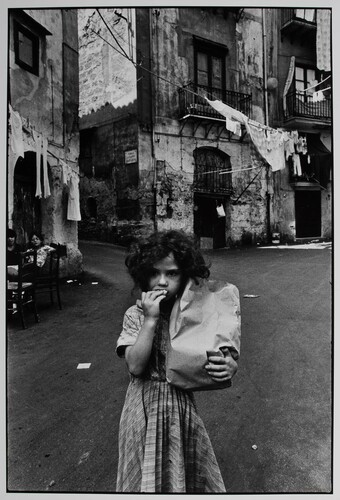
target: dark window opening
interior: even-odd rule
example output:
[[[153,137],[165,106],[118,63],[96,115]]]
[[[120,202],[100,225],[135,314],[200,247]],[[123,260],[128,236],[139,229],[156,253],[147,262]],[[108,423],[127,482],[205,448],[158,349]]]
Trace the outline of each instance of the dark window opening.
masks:
[[[295,87],[297,98],[304,102],[313,102],[313,95],[315,91],[319,90],[319,87],[314,87],[319,81],[319,73],[315,68],[296,65],[295,70]]]
[[[127,199],[118,199],[118,201],[116,209],[119,220],[139,220],[140,218],[140,207],[139,200]]]
[[[89,217],[92,218],[96,219],[97,215],[97,203],[95,198],[91,197],[90,196],[87,200],[87,208]]]
[[[15,63],[24,69],[38,76],[39,74],[39,37],[26,28],[16,21],[14,21],[14,39],[15,59]]]
[[[226,56],[228,52],[227,48],[197,39],[195,39],[195,81],[196,85],[207,90],[210,95],[210,98],[223,99],[226,88]]]

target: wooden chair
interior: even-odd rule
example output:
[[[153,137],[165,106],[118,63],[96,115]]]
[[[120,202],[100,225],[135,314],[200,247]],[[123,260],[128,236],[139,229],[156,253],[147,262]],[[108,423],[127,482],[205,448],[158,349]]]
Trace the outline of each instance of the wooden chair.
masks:
[[[18,275],[11,281],[7,280],[7,312],[15,314],[17,311],[20,317],[23,329],[26,329],[26,324],[24,316],[24,307],[30,305],[35,317],[35,322],[41,321],[37,312],[35,295],[36,287],[36,277],[37,269],[36,262],[37,256],[35,251],[28,251],[26,252],[21,252],[18,267]]]
[[[54,245],[54,250],[49,253],[43,266],[38,269],[36,280],[36,293],[37,295],[45,293],[50,293],[50,300],[53,305],[54,301],[54,293],[56,293],[58,304],[60,311],[62,308],[59,284],[59,280],[60,257],[62,254],[62,245]]]

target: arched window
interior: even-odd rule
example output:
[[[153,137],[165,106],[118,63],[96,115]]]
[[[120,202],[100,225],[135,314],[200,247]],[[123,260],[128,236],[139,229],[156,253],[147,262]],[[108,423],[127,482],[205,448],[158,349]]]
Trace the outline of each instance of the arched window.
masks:
[[[226,194],[230,194],[232,187],[231,164],[229,155],[215,148],[207,147],[199,148],[194,151],[195,166],[193,188],[195,192],[200,192]]]

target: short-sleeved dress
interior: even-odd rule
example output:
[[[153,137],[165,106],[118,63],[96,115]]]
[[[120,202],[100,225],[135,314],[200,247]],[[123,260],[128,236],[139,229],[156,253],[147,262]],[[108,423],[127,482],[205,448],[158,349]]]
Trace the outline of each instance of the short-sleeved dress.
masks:
[[[121,416],[119,432],[119,459],[116,492],[210,493],[225,492],[225,487],[209,437],[202,421],[197,412],[192,392],[182,390],[170,385],[166,380],[165,373],[166,350],[169,337],[169,318],[162,314],[157,325],[151,354],[148,366],[142,377],[135,377],[131,375]],[[134,344],[144,321],[143,310],[136,304],[126,311],[123,322],[123,328],[117,343],[117,352],[120,357],[124,356],[125,347]]]

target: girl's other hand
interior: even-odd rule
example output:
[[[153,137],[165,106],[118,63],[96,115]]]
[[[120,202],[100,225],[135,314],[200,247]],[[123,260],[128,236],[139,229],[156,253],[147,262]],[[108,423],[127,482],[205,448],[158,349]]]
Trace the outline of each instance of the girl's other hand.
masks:
[[[167,290],[156,290],[154,291],[142,292],[142,297],[141,301],[144,314],[144,317],[147,318],[158,319],[160,314],[160,302],[165,298],[167,294]]]
[[[205,367],[206,370],[211,377],[215,382],[224,382],[231,379],[235,374],[237,370],[238,366],[237,362],[234,360],[229,351],[226,351],[224,357],[218,356],[209,356],[208,359],[209,363]]]

